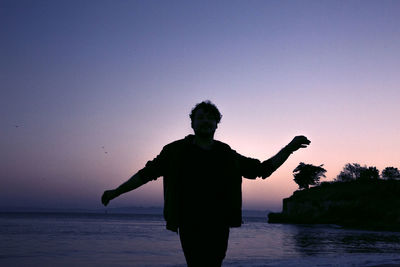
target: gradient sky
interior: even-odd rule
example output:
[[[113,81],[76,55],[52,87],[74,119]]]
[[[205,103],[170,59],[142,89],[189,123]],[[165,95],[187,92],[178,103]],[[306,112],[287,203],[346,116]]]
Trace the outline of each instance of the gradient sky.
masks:
[[[324,166],[327,170],[327,180],[333,180],[347,162],[376,167],[380,170],[388,166],[400,167],[400,18],[400,1],[107,1],[54,1],[28,0],[10,1],[0,0],[0,101],[1,107],[0,206],[16,206],[101,208],[100,197],[103,191],[118,186],[158,154],[164,145],[191,133],[189,111],[197,103],[208,98],[217,105],[223,115],[216,137],[244,155],[264,160],[274,155],[296,135],[305,134],[312,142],[310,147],[297,152],[267,180],[245,180],[243,184],[243,204],[245,209],[280,210],[283,198],[290,196],[297,186],[293,180],[292,171],[301,162]],[[109,206],[162,206],[162,177],[111,202]]]

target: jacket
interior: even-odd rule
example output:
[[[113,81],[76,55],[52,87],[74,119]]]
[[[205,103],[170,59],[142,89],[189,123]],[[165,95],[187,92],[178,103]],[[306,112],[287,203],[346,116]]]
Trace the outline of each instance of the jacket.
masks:
[[[162,176],[163,178],[164,206],[163,214],[166,221],[166,229],[177,232],[179,226],[180,206],[179,202],[184,200],[180,199],[180,181],[186,177],[190,171],[184,169],[187,163],[189,146],[193,145],[193,134],[181,139],[173,142],[165,146],[157,157],[152,160],[147,162],[146,166],[138,172],[144,183],[154,180]],[[226,177],[226,191],[227,191],[224,211],[227,217],[227,223],[229,227],[240,227],[242,223],[242,194],[241,190],[242,178],[254,179],[261,176],[269,176],[270,172],[267,162],[261,163],[259,160],[243,156],[231,149],[229,145],[219,141],[215,141],[214,146],[216,153],[218,153],[219,165]]]

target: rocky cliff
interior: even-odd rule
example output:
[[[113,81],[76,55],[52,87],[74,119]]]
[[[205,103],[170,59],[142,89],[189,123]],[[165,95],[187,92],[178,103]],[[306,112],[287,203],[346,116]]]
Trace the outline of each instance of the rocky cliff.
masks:
[[[400,181],[388,180],[370,180],[368,181],[357,181],[342,183],[337,182],[333,183],[323,183],[322,185],[308,189],[294,192],[292,196],[283,200],[283,209],[281,213],[269,213],[269,223],[295,223],[318,224],[335,224],[347,227],[352,227],[368,229],[391,230],[400,231]]]

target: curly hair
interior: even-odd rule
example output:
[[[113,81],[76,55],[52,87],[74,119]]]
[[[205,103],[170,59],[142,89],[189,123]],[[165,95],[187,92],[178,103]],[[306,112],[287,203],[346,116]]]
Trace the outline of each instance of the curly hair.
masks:
[[[192,123],[194,119],[194,116],[197,110],[202,109],[206,112],[212,114],[215,118],[217,123],[219,123],[221,121],[222,115],[216,106],[211,101],[207,100],[197,104],[196,105],[191,111],[190,116]]]

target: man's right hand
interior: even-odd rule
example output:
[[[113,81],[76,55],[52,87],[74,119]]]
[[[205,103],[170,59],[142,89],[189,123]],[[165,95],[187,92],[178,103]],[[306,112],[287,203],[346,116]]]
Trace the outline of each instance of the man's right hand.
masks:
[[[101,198],[102,204],[105,206],[107,206],[110,201],[116,197],[117,197],[116,191],[114,190],[105,190]]]

